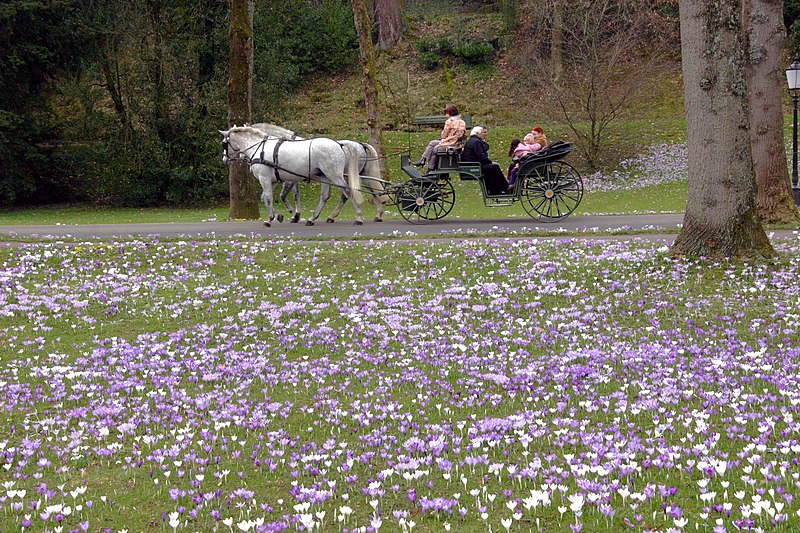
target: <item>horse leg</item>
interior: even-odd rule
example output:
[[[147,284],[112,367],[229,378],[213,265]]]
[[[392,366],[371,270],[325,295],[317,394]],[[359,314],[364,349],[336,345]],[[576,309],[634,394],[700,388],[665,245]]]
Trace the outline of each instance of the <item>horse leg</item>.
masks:
[[[295,223],[299,222],[300,218],[300,209],[301,211],[300,203],[300,199],[299,182],[295,182],[294,187],[293,196],[294,194],[294,201],[295,205],[294,214],[290,222]]]
[[[371,197],[371,201],[375,204],[376,208],[376,215],[374,219],[375,222],[382,222],[382,217],[384,210],[384,205],[380,198],[380,195],[374,192]]]
[[[293,209],[288,200],[288,195],[293,189],[296,190],[297,186],[297,182],[287,182],[283,181],[282,188],[280,198],[282,202],[286,208],[288,212],[292,212]],[[283,222],[283,217],[282,213],[278,213],[278,218],[279,222]]]
[[[345,204],[347,200],[347,196],[342,192],[340,196],[340,199],[338,204],[333,211],[329,216],[326,221],[329,223],[333,223],[338,215]]]
[[[271,227],[271,223],[275,216],[275,212],[273,202],[273,198],[272,173],[265,167],[261,165],[251,165],[251,171],[258,179],[262,187],[262,192],[261,199],[269,213],[268,220],[263,223],[267,227]]]
[[[330,197],[331,193],[330,188],[331,187],[329,183],[323,181],[321,185],[321,195],[320,200],[311,218],[307,220],[306,225],[309,226],[313,226],[315,221],[319,216],[325,204]]]
[[[262,194],[261,198],[268,212],[268,220],[264,222],[264,226],[271,227],[271,223],[276,217],[272,193],[272,189],[270,188],[268,193],[266,189]]]
[[[351,198],[353,205],[355,210],[356,218],[353,225],[363,225],[364,221],[363,220],[363,214],[360,203],[356,202],[355,198]]]

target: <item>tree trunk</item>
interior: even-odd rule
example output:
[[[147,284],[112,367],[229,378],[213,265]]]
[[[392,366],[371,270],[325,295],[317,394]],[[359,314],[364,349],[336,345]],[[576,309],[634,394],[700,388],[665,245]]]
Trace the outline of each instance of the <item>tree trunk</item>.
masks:
[[[365,96],[369,142],[377,150],[382,175],[386,176],[385,162],[382,157],[383,151],[382,128],[378,103],[377,82],[377,76],[374,49],[371,36],[371,23],[366,5],[366,0],[352,0],[355,25],[359,40],[360,61],[362,66],[362,74],[365,91]]]
[[[564,6],[561,0],[556,0],[552,8],[552,20],[550,57],[552,69],[553,82],[557,84],[561,80],[563,69],[563,38],[564,34],[563,21],[563,12]]]
[[[377,48],[380,50],[388,50],[395,46],[401,40],[404,29],[404,23],[402,15],[402,4],[401,0],[374,0],[375,17],[377,26]]]
[[[123,129],[126,132],[130,130],[130,122],[122,94],[122,88],[116,61],[114,59],[114,68],[112,73],[111,59],[104,55],[100,60],[100,65],[105,81],[105,85],[113,103],[114,107]]]
[[[164,56],[165,38],[162,33],[165,25],[163,13],[164,6],[161,0],[147,0],[146,4],[147,12],[150,22],[152,34],[151,50],[147,60],[148,77],[152,85],[152,105],[154,126],[160,141],[165,144],[169,144],[174,140],[175,134],[171,123],[169,102],[167,96],[167,82],[165,72],[165,61]]]
[[[744,19],[749,39],[749,61],[746,73],[749,86],[751,139],[757,188],[756,202],[758,214],[763,223],[791,223],[800,220],[794,202],[786,159],[781,98],[785,82],[782,58],[785,33],[783,22],[783,0],[744,0]]]
[[[254,5],[253,0],[230,0],[230,25],[229,29],[230,57],[228,89],[228,127],[251,122],[252,108],[253,46],[253,15]],[[249,174],[249,167],[246,163],[237,161],[230,164],[229,169],[230,201],[229,220],[251,220],[259,218],[257,183]]]
[[[749,119],[747,89],[744,78],[745,48],[742,20],[742,0],[680,0],[681,43],[687,122],[688,148],[688,201],[683,227],[672,248],[673,255],[703,256],[709,259],[773,257],[775,253],[758,218],[755,205],[755,177],[749,137]]]

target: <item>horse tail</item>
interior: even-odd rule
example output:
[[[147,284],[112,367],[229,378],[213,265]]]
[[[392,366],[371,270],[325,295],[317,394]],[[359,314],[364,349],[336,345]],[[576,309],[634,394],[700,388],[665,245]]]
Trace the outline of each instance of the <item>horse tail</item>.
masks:
[[[367,175],[378,179],[374,180],[370,180],[370,187],[373,192],[381,203],[386,204],[390,198],[385,192],[385,184],[381,170],[380,159],[377,151],[371,144],[365,143],[361,143],[367,155],[367,163],[365,169]]]
[[[350,147],[341,145],[344,152],[348,157],[347,173],[348,177],[348,182],[351,192],[353,201],[359,204],[363,204],[363,196],[361,193],[362,184],[359,169],[359,159],[357,151]]]

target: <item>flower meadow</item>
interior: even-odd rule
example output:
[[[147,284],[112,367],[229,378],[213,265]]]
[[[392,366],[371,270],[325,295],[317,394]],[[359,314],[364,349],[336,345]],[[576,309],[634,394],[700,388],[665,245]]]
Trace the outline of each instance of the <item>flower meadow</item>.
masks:
[[[661,143],[647,147],[643,153],[621,162],[619,168],[608,174],[597,171],[583,179],[586,192],[605,192],[641,189],[647,187],[680,182],[685,182],[688,178],[687,143]]]
[[[796,531],[800,526],[800,354],[800,237],[774,242],[781,258],[764,264],[709,264],[669,258],[664,242],[590,239],[485,239],[308,243],[243,239],[205,242],[160,240],[72,244],[44,242],[0,250],[0,530],[25,532],[454,531],[706,531]]]

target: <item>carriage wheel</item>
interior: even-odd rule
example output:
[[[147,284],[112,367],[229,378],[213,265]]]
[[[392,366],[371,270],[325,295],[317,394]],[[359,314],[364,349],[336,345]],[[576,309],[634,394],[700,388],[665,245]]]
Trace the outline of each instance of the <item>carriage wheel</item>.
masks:
[[[521,177],[522,181],[520,196],[524,208],[528,215],[537,220],[544,222],[553,222],[561,220],[570,215],[581,202],[583,194],[583,184],[580,176],[572,166],[561,161],[533,167]]]
[[[402,217],[411,223],[420,224],[428,221],[441,219],[451,211],[455,202],[455,191],[449,180],[424,179],[413,179],[400,186],[396,194],[396,205]]]

